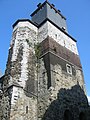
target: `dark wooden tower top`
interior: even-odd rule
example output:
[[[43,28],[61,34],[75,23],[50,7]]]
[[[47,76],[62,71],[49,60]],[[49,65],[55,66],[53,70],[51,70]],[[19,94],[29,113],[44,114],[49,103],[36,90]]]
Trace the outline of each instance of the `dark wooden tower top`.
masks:
[[[63,29],[67,32],[66,18],[62,15],[60,10],[56,9],[54,4],[50,4],[47,0],[42,4],[40,2],[37,6],[37,8],[31,15],[32,21],[38,24],[39,25],[44,21],[46,20],[44,19],[48,19],[54,23],[59,27]]]

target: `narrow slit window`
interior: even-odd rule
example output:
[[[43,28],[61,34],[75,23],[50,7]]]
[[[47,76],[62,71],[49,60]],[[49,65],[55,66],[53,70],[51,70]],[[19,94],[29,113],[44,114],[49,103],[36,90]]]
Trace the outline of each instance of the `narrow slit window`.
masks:
[[[28,106],[26,106],[26,115],[28,112]]]

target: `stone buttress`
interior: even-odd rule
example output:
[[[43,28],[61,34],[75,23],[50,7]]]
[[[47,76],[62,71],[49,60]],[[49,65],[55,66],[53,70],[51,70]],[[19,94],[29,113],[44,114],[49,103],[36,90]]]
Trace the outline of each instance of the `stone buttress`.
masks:
[[[9,50],[9,55],[7,64],[7,68],[5,72],[5,75],[3,83],[3,89],[4,93],[2,99],[4,103],[3,108],[3,120],[36,120],[37,112],[37,88],[36,84],[37,84],[36,68],[35,66],[36,60],[34,52],[34,44],[37,40],[37,27],[28,20],[24,20],[20,21],[17,21],[17,23],[14,28],[13,31],[12,39]]]

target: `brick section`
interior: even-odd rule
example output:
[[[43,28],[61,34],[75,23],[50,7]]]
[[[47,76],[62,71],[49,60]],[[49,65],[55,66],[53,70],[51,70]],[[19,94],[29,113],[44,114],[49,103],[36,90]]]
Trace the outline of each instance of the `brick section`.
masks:
[[[82,68],[80,61],[79,56],[72,52],[66,48],[57,43],[55,40],[48,36],[41,44],[41,49],[42,53],[41,51],[42,55],[46,53],[47,51],[51,51],[52,52],[58,56],[68,61],[69,62],[70,62],[80,68]]]

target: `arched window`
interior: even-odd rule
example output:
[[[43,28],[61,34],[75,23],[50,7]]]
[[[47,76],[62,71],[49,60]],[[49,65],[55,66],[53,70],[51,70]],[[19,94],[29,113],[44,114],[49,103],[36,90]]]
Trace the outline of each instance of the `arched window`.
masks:
[[[85,113],[81,112],[79,116],[79,120],[87,120],[86,117]]]
[[[72,115],[70,111],[68,110],[67,109],[64,113],[64,120],[72,120]]]

